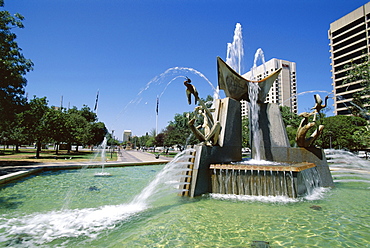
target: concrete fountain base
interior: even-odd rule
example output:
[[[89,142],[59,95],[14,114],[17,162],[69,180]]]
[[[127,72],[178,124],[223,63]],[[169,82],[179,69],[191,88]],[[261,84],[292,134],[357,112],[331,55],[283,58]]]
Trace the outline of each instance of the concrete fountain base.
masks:
[[[317,174],[316,165],[312,163],[302,162],[303,163],[289,164],[264,165],[228,164],[210,164],[212,186],[211,193],[244,195],[263,196],[286,196],[292,198],[294,198],[308,194],[312,189],[319,186],[319,180],[316,180]]]

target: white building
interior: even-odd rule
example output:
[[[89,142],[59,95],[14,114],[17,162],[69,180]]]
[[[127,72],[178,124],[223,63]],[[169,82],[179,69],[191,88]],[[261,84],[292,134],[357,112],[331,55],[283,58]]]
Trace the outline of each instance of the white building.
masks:
[[[337,115],[347,115],[351,114],[349,107],[355,93],[363,90],[364,88],[361,84],[361,80],[353,82],[346,82],[347,74],[350,69],[352,69],[352,63],[357,64],[361,64],[370,53],[370,2],[369,2],[330,24],[330,28],[328,32],[330,43],[331,61],[332,73],[334,100],[334,113]]]
[[[268,103],[277,103],[278,105],[287,106],[290,108],[293,113],[297,113],[298,110],[296,93],[297,95],[296,72],[296,63],[274,58],[259,66],[253,70],[253,76],[251,71],[244,74],[243,77],[249,80],[260,80],[268,76],[280,68],[282,68],[282,72],[279,74],[278,79],[274,83],[269,92],[265,102]],[[241,101],[242,107],[242,116],[248,115],[248,110],[247,101]]]
[[[123,135],[123,142],[125,142],[129,141],[132,135],[132,131],[130,130],[124,130]]]

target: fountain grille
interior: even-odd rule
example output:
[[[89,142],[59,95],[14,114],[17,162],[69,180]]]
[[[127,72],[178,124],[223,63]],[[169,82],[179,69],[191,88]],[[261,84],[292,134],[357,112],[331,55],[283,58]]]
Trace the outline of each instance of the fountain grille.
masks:
[[[211,193],[243,195],[262,196],[284,196],[294,198],[309,194],[314,188],[319,187],[319,180],[313,180],[316,178],[313,174],[317,175],[316,165],[312,163],[303,162],[301,163],[280,165],[256,165],[234,164],[210,164],[212,187]]]

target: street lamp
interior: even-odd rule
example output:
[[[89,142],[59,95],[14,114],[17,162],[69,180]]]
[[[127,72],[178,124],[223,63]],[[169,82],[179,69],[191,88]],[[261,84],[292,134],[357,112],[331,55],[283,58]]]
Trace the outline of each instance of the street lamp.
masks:
[[[114,135],[114,130],[112,130],[112,135],[111,148],[111,159],[112,159],[114,148],[113,149]]]

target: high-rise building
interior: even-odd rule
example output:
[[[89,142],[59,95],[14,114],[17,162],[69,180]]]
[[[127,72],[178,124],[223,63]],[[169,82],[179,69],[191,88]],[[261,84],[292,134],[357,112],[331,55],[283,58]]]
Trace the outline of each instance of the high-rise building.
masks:
[[[124,130],[123,135],[123,142],[131,141],[130,140],[132,134],[132,131],[130,130]]]
[[[266,103],[276,103],[282,106],[288,106],[293,113],[297,113],[298,110],[296,93],[297,95],[296,70],[296,63],[274,58],[259,66],[253,70],[253,76],[252,74],[252,70],[243,75],[243,77],[249,80],[260,80],[268,76],[280,68],[283,68],[277,79],[272,86],[266,98]],[[248,115],[248,109],[246,101],[241,101],[242,107],[242,116]]]
[[[370,31],[370,2],[369,2],[341,18],[330,24],[330,28],[328,32],[328,36],[330,41],[331,63],[332,81],[334,97],[334,113],[337,115],[346,115],[350,114],[350,110],[348,109],[355,93],[363,89],[361,81],[346,83],[345,81],[348,72],[351,68],[352,63],[359,64],[363,62],[365,57],[369,55]]]

